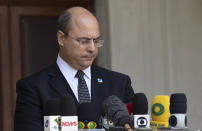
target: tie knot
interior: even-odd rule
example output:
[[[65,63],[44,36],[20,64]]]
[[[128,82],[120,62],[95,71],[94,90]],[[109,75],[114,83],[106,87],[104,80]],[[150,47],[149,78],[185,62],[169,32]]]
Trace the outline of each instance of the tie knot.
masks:
[[[78,70],[77,74],[75,76],[78,78],[82,78],[84,76],[84,72],[80,70]]]

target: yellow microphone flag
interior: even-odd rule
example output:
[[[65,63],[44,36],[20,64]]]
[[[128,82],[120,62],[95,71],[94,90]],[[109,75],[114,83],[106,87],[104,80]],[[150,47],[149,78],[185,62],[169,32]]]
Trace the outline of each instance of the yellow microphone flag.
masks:
[[[169,126],[168,122],[170,115],[170,108],[169,110],[170,102],[170,96],[164,95],[158,95],[154,97],[152,101],[151,112],[152,121],[151,122],[151,127],[155,128],[162,127],[167,127]]]

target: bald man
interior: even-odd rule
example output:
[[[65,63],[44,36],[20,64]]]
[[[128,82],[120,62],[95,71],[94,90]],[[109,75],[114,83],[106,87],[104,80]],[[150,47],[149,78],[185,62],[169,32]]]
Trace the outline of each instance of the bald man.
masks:
[[[62,12],[58,20],[58,28],[57,35],[59,47],[59,51],[57,59],[55,63],[37,73],[18,81],[17,84],[17,97],[15,114],[14,129],[16,131],[43,131],[44,129],[43,123],[44,109],[45,105],[47,101],[53,98],[58,98],[70,94],[72,95],[77,107],[79,104],[86,103],[92,103],[94,112],[93,111],[93,116],[95,116],[94,121],[98,121],[101,115],[100,112],[103,100],[105,100],[108,96],[115,95],[119,97],[122,101],[126,103],[130,102],[133,98],[134,94],[133,90],[131,86],[131,82],[130,78],[126,75],[108,70],[94,65],[92,64],[98,53],[98,48],[103,46],[103,40],[100,39],[100,34],[99,25],[97,20],[94,15],[87,10],[81,7],[74,7],[69,9]]]

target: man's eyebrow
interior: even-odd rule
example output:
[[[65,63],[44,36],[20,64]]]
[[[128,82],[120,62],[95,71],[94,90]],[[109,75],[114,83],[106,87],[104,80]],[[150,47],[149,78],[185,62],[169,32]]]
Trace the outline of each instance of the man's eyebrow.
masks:
[[[85,37],[80,37],[77,39],[80,39],[91,40],[91,38]],[[95,40],[102,38],[101,37],[101,35],[100,35],[96,38],[92,40]]]
[[[94,39],[96,40],[101,38],[101,35],[100,35],[96,38]]]

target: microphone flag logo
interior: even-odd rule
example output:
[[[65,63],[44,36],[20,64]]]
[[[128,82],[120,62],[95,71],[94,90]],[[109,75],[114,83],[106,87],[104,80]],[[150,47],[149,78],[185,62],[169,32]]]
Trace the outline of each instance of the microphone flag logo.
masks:
[[[84,122],[80,121],[78,123],[78,128],[80,129],[84,129],[85,127],[85,126]]]
[[[58,118],[56,118],[55,121],[59,126],[60,123],[60,119]]]
[[[78,128],[81,129],[94,129],[98,126],[97,125],[94,121],[89,121],[91,122],[85,121],[86,122],[79,121],[78,124]]]
[[[60,127],[60,120],[59,116],[44,116],[44,131],[51,131],[49,130],[54,131],[59,131]]]
[[[148,123],[146,118],[144,117],[139,117],[137,120],[137,125],[140,127],[144,127],[145,128],[146,127]]]
[[[98,126],[97,125],[94,121],[90,121],[87,125],[88,129],[94,129]]]
[[[159,116],[163,114],[165,110],[164,111],[164,106],[163,105],[159,103],[155,103],[152,107],[152,113],[157,116]]]

